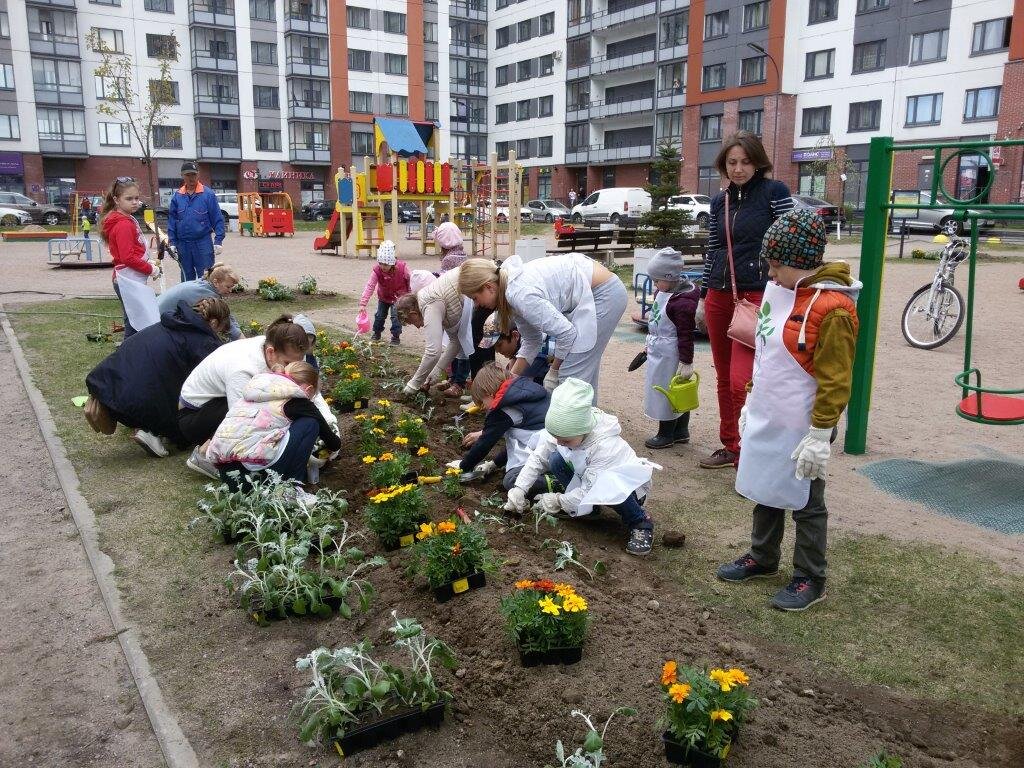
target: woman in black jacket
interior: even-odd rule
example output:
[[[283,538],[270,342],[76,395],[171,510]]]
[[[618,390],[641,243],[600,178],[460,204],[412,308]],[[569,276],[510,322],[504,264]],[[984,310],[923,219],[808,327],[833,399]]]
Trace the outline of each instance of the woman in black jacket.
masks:
[[[701,467],[711,469],[735,466],[738,461],[740,446],[738,418],[745,401],[747,384],[752,378],[754,350],[729,338],[727,332],[733,317],[734,303],[730,273],[726,227],[731,235],[732,253],[738,297],[759,305],[767,279],[767,267],[760,259],[761,245],[765,232],[775,219],[793,207],[790,191],[784,183],[767,177],[773,168],[760,140],[751,132],[739,131],[726,139],[714,164],[729,184],[713,198],[710,207],[709,241],[701,288],[702,299],[698,317],[703,313],[711,346],[713,361],[716,373],[722,447],[700,462]],[[729,221],[726,220],[726,199],[728,195]]]
[[[152,456],[163,457],[169,454],[161,438],[172,441],[180,447],[186,444],[178,429],[178,401],[182,385],[195,366],[222,343],[220,335],[228,331],[231,315],[227,304],[222,298],[201,298],[193,307],[181,300],[172,312],[163,313],[159,323],[149,326],[126,339],[116,351],[101,362],[88,375],[86,381],[91,400],[86,407],[86,418],[97,433],[113,434],[119,422],[136,430],[132,438]]]

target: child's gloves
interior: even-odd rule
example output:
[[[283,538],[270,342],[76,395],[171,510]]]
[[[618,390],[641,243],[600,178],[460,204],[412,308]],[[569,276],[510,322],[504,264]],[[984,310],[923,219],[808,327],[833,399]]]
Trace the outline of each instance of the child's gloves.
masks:
[[[548,392],[552,392],[559,384],[559,371],[552,367],[550,367],[543,381],[543,386]]]
[[[403,388],[403,395],[411,397],[417,394],[420,390],[414,387],[407,383]]]
[[[745,429],[745,426],[747,422],[748,412],[748,406],[745,404],[741,409],[738,419],[738,428],[741,437]]]
[[[444,464],[448,468],[457,469],[461,471],[461,460],[456,459]]]
[[[550,515],[554,515],[558,513],[562,510],[561,501],[561,495],[557,493],[546,493],[541,495],[537,498],[536,503],[544,512]]]
[[[497,469],[496,463],[492,460],[485,460],[477,465],[474,469],[474,472],[479,473],[482,477],[486,477]]]
[[[214,254],[217,258],[218,257],[222,254],[223,248],[223,246],[219,244],[215,245],[214,246]]]
[[[528,506],[525,491],[517,487],[513,487],[508,493],[508,499],[503,508],[506,511],[521,514],[527,510]]]
[[[795,475],[797,479],[825,479],[827,475],[826,469],[830,454],[830,440],[832,432],[832,428],[816,428],[812,426],[793,452],[790,458],[796,461]]]
[[[680,362],[678,366],[678,374],[681,378],[685,380],[689,380],[692,376],[694,371],[692,364]]]

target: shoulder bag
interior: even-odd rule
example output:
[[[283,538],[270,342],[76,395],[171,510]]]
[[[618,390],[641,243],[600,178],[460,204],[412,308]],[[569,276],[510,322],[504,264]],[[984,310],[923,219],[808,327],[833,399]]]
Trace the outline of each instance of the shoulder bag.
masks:
[[[727,333],[729,338],[750,348],[755,348],[755,333],[757,322],[758,306],[744,298],[740,298],[737,290],[733,254],[731,233],[732,223],[729,210],[729,193],[726,189],[725,198],[725,230],[728,262],[732,293],[734,301],[734,312]]]

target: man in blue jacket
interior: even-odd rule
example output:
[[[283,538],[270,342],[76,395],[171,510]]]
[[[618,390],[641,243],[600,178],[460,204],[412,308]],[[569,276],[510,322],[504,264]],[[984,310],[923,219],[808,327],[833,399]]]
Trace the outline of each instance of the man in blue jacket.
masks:
[[[184,184],[172,195],[168,212],[168,238],[177,250],[179,256],[183,282],[202,278],[205,271],[214,265],[215,256],[220,255],[225,234],[224,223],[216,196],[213,191],[198,181],[198,167],[194,161],[185,161],[180,168]],[[212,243],[210,238],[211,232],[215,236]]]

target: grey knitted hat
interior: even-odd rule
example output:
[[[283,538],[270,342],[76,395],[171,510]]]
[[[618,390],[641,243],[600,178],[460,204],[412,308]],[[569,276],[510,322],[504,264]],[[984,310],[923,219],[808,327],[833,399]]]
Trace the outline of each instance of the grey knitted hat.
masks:
[[[657,252],[650,260],[647,266],[647,273],[652,280],[665,280],[675,282],[680,280],[684,267],[681,253],[669,247],[666,247]]]

